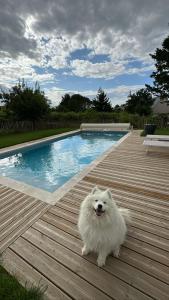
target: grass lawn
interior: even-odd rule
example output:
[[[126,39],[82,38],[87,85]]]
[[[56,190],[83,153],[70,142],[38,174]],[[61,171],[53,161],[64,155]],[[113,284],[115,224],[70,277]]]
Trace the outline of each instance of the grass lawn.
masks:
[[[40,300],[44,299],[43,294],[43,293],[39,288],[33,287],[29,289],[27,289],[21,286],[15,277],[14,277],[7,273],[5,269],[1,266],[0,267],[0,299],[5,300]]]
[[[156,129],[154,135],[169,135],[169,128],[159,128],[161,129]],[[145,136],[145,134],[144,130],[143,130],[140,135],[143,136]]]
[[[156,129],[155,134],[158,135],[169,135],[169,128],[163,128],[159,129]]]
[[[58,129],[50,129],[34,131],[21,133],[2,134],[0,134],[0,148],[6,147],[21,143],[46,137],[51,136],[57,134],[63,133],[68,131],[75,130],[71,128],[60,128]]]

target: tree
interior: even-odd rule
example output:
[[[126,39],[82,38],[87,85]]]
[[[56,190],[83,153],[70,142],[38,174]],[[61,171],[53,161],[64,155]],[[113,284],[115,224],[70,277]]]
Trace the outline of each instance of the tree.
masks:
[[[0,97],[5,104],[5,106],[7,113],[11,115],[17,120],[28,120],[33,122],[33,123],[46,115],[49,110],[49,102],[47,98],[45,97],[44,92],[41,91],[39,86],[37,82],[34,88],[28,87],[26,83],[25,83],[23,79],[22,82],[19,80],[18,84],[14,86],[7,92],[3,91],[1,92]]]
[[[81,112],[86,110],[90,108],[92,103],[90,99],[79,94],[73,94],[71,97],[69,94],[65,94],[62,98],[61,102],[57,108],[57,111],[66,111]]]
[[[93,101],[93,109],[99,112],[108,112],[112,111],[111,103],[110,103],[109,99],[103,90],[100,88],[98,91],[98,92],[95,99]]]
[[[151,57],[156,61],[155,65],[156,69],[151,75],[152,78],[154,78],[153,85],[154,83],[154,86],[146,85],[146,86],[150,92],[157,96],[160,96],[161,99],[168,98],[169,98],[169,36],[163,41],[162,45],[162,49],[158,48],[156,49],[154,54],[150,54]]]
[[[134,93],[132,95],[131,91],[128,97],[128,101],[126,103],[125,108],[127,112],[132,113],[136,113],[142,116],[143,115],[147,115],[151,114],[151,107],[154,101],[150,92],[146,89],[141,89]]]
[[[62,99],[60,103],[56,108],[57,112],[58,111],[66,112],[69,111],[70,104],[71,98],[72,97],[68,94],[64,94],[66,95],[62,96]]]
[[[92,103],[90,99],[79,94],[75,94],[71,96],[70,109],[71,110],[77,112],[84,111],[90,108],[91,107],[91,103]]]
[[[113,112],[117,112],[115,113],[122,112],[124,110],[122,106],[123,105],[119,106],[118,104],[113,107]]]

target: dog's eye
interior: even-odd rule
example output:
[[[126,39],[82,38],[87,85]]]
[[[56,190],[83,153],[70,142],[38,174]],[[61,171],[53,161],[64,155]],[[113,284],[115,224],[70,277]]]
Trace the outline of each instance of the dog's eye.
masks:
[[[102,202],[105,204],[106,204],[106,201]]]
[[[97,198],[95,201],[96,202],[98,202]]]

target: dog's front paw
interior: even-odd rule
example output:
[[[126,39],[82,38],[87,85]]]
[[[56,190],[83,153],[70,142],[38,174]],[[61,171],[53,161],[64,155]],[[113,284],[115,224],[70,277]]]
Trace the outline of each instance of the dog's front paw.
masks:
[[[82,256],[87,255],[88,255],[89,251],[85,245],[84,246],[82,249]]]
[[[115,249],[113,253],[114,255],[114,257],[118,258],[120,254],[120,248],[116,248],[118,249]]]
[[[97,264],[99,267],[103,267],[105,264],[105,258],[100,256],[99,256],[97,260]]]

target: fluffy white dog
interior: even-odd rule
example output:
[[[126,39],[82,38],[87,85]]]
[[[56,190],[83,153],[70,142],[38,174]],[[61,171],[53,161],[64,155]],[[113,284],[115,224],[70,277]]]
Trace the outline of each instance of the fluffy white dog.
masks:
[[[120,246],[124,242],[127,230],[126,223],[130,221],[130,217],[128,209],[118,208],[115,202],[112,197],[110,190],[102,191],[96,186],[88,196],[84,200],[81,205],[79,218],[78,223],[78,228],[81,236],[84,243],[82,250],[82,255],[86,255],[90,252],[94,252],[98,254],[97,264],[101,267],[101,266],[105,265],[106,258],[112,251],[115,257],[119,257]]]

